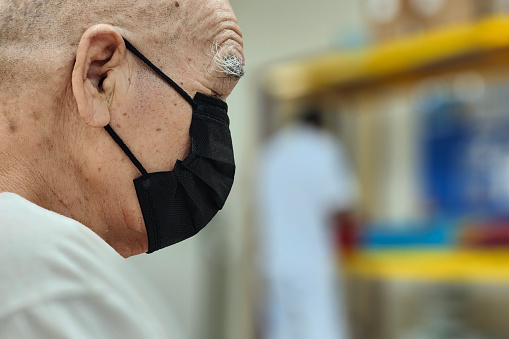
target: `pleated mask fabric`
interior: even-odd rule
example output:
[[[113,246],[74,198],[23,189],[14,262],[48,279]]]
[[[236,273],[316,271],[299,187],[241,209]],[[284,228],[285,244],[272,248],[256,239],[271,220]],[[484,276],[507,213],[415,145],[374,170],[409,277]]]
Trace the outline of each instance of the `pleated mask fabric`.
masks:
[[[149,243],[149,253],[184,240],[194,235],[204,228],[224,205],[233,184],[235,169],[233,149],[229,128],[229,121],[226,111],[226,104],[217,99],[198,93],[194,98],[198,108],[194,111],[190,130],[191,142],[191,153],[182,161],[177,161],[173,171],[168,172],[150,173],[134,180],[138,197],[145,221]]]

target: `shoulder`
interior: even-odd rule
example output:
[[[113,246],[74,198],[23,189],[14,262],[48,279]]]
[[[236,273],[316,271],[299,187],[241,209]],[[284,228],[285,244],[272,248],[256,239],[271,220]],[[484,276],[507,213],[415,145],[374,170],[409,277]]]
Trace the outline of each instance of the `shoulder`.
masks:
[[[77,234],[84,233],[82,228],[87,228],[76,221],[45,209],[15,194],[14,193],[0,193],[0,231],[6,236],[11,236],[13,241],[18,237],[25,236],[31,234],[48,238],[52,237],[51,231],[54,230]]]
[[[10,193],[0,193],[0,256],[4,256],[8,253],[13,253],[18,258],[28,257],[32,260],[48,259],[48,255],[66,254],[78,257],[103,256],[115,258],[121,258],[112,248],[90,229],[76,221],[40,207],[17,195]]]
[[[96,289],[98,285],[103,285],[112,278],[111,268],[118,265],[122,258],[93,232],[83,225],[73,220],[44,209],[14,194],[2,193],[0,197],[0,263],[0,277],[0,317],[11,308],[21,307],[47,299],[56,298],[62,295],[75,293],[82,294],[89,290]]]
[[[160,333],[154,337],[161,337],[162,327],[157,315],[142,294],[138,285],[133,283],[137,278],[122,257],[93,232],[78,222],[44,209],[14,194],[2,193],[0,198],[0,278],[0,322],[4,325],[0,331],[1,338],[2,329],[15,328],[17,323],[26,321],[25,329],[43,334],[45,329],[52,328],[62,334],[66,331],[73,334],[65,337],[77,337],[85,334],[89,337],[111,337],[105,333],[127,333],[124,338],[133,338],[140,337],[137,331],[142,330],[147,333]],[[41,335],[40,339],[53,337]],[[29,335],[20,337],[33,337]]]

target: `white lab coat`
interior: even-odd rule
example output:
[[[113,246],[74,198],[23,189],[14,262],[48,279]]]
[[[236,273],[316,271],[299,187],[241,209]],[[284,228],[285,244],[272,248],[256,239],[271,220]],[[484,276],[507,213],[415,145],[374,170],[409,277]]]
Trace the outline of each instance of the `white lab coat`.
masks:
[[[169,317],[155,302],[150,294],[140,289],[137,279],[123,258],[98,236],[85,226],[73,220],[44,209],[12,193],[0,193],[0,338],[32,339],[79,338],[133,338],[182,338]]]
[[[266,279],[269,304],[268,338],[279,339],[316,339],[346,339],[346,326],[344,313],[341,307],[342,301],[335,282],[336,273],[330,219],[334,213],[351,207],[357,195],[357,185],[351,170],[347,163],[339,142],[324,132],[314,127],[303,125],[296,125],[281,132],[269,142],[261,159],[258,184],[258,213],[260,229],[261,270]]]

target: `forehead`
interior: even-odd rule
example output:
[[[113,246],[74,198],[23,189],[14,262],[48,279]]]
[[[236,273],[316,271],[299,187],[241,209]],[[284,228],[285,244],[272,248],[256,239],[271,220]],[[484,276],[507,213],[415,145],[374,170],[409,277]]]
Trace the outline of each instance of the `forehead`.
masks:
[[[207,47],[214,46],[221,46],[225,42],[235,46],[238,52],[242,54],[242,34],[236,18],[232,8],[228,1],[224,0],[187,0],[181,4],[179,8],[183,9],[183,17],[184,21],[181,27],[186,30],[185,34],[190,38],[192,43],[201,42]]]
[[[182,47],[180,52],[185,59],[185,63],[199,72],[205,70],[209,76],[214,77],[214,73],[217,69],[217,60],[221,60],[230,56],[234,57],[244,62],[243,45],[242,33],[230,3],[226,0],[180,0],[176,8],[181,19],[178,37],[181,37]]]
[[[224,0],[172,0],[165,3],[168,14],[158,13],[159,19],[163,19],[158,25],[152,24],[146,35],[147,39],[140,39],[140,51],[146,51],[145,55],[171,77],[175,77],[179,84],[192,93],[194,89],[203,85],[215,92],[228,94],[234,85],[230,79],[224,80],[224,74],[218,73],[217,61],[225,57],[232,56],[244,62],[242,34],[234,13],[228,1]]]

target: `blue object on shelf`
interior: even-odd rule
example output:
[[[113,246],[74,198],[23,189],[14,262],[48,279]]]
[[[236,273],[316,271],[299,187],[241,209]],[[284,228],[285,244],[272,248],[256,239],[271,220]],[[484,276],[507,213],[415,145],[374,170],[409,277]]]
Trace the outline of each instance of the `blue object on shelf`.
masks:
[[[419,247],[448,247],[456,245],[456,234],[459,223],[452,220],[440,220],[432,222],[408,224],[404,227],[387,224],[373,223],[367,226],[361,235],[361,248],[368,249],[398,248]]]

